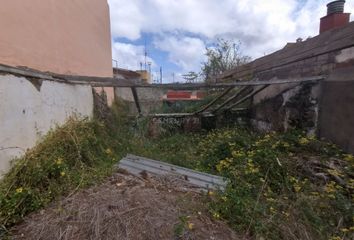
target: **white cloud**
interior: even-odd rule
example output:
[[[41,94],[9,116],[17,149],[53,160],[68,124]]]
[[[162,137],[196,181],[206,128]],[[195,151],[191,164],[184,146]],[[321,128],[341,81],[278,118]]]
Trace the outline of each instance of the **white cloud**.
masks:
[[[154,41],[154,46],[158,49],[168,52],[169,60],[181,68],[183,72],[195,71],[199,71],[200,69],[201,62],[205,61],[204,56],[205,49],[205,45],[203,41],[198,38],[184,37],[177,37],[169,35],[165,35],[162,39],[158,39]]]
[[[144,63],[145,62],[144,51],[144,46],[138,46],[131,44],[116,42],[112,44],[112,53],[113,59],[117,60],[118,62],[118,67],[123,68],[134,70],[140,69],[140,62]],[[147,61],[147,62],[151,62],[153,67],[154,66],[155,66],[154,60],[149,57],[148,56]]]
[[[305,39],[309,36],[314,36],[318,34],[320,17],[326,15],[326,5],[330,0],[322,1],[312,0],[194,0],[110,0],[112,34],[114,38],[122,37],[132,40],[140,38],[142,33],[150,33],[156,36],[165,36],[165,38],[156,40],[156,46],[163,50],[168,52],[170,60],[185,69],[196,66],[196,61],[203,59],[203,45],[207,42],[214,41],[218,37],[230,38],[241,41],[243,45],[243,52],[255,58],[282,48],[288,42],[293,42],[299,37]],[[346,12],[352,12],[352,21],[354,17],[354,1],[346,1]],[[192,33],[193,38],[188,37]]]

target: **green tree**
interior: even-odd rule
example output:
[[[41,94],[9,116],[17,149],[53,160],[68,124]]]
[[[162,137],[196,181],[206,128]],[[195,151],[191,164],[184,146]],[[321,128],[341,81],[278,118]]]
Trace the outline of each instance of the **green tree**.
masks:
[[[199,74],[193,71],[191,71],[187,73],[182,75],[182,76],[186,81],[188,83],[192,83],[196,81],[198,79],[199,75]]]
[[[207,47],[206,50],[207,61],[202,63],[202,69],[201,73],[204,78],[206,82],[212,82],[216,81],[216,77],[226,71],[242,65],[249,62],[251,58],[242,54],[241,49],[241,43],[223,39],[218,39],[215,45],[211,47]]]

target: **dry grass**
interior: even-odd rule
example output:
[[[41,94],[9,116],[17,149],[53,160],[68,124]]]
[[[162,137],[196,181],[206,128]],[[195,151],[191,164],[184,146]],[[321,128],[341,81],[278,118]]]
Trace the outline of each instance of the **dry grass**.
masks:
[[[225,224],[211,218],[205,205],[206,196],[196,192],[194,188],[186,183],[172,177],[154,177],[143,175],[139,177],[117,172],[103,184],[89,189],[83,190],[72,196],[55,203],[40,212],[32,214],[25,218],[23,223],[12,229],[12,239],[19,239],[63,240],[76,239],[132,239],[136,240],[147,239],[237,239],[235,233]]]

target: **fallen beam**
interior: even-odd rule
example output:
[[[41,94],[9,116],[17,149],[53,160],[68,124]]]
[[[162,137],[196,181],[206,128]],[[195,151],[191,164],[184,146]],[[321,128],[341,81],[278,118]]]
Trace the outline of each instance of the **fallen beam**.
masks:
[[[224,97],[226,95],[233,89],[234,89],[234,87],[230,87],[228,88],[222,93],[217,97],[205,106],[203,107],[199,110],[194,113],[194,114],[198,114],[203,112],[209,108],[213,105],[220,99]]]
[[[228,110],[233,108],[244,102],[252,97],[258,93],[262,91],[269,86],[270,86],[270,84],[266,84],[268,85],[265,85],[257,89],[256,89],[251,93],[242,98],[238,101],[230,106],[229,106],[224,110]]]
[[[215,113],[225,106],[229,103],[236,99],[240,96],[242,96],[245,92],[249,90],[250,87],[249,86],[245,86],[240,89],[242,90],[240,90],[235,94],[220,105],[215,109],[211,112]]]

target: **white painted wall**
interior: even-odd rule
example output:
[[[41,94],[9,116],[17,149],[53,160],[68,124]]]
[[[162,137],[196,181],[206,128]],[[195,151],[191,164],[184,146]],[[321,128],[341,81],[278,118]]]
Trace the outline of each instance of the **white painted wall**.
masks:
[[[57,124],[63,124],[70,115],[77,114],[80,116],[92,116],[93,112],[93,101],[92,88],[88,85],[77,85],[67,84],[49,81],[43,81],[41,86],[40,91],[26,78],[9,75],[0,75],[0,176],[10,167],[10,160],[23,154],[25,150],[34,146],[39,139],[53,127]]]

